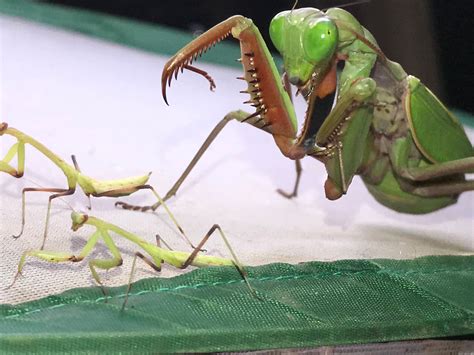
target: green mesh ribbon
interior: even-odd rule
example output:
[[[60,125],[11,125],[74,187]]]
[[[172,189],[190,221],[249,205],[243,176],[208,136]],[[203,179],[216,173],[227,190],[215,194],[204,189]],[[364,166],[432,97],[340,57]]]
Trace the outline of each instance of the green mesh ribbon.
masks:
[[[313,262],[296,265],[272,264],[248,269],[250,280],[261,299],[256,298],[248,289],[234,268],[205,268],[171,279],[156,278],[141,280],[133,285],[127,308],[121,313],[125,287],[110,289],[110,299],[106,303],[99,288],[77,289],[17,306],[0,305],[0,350],[23,353],[33,350],[38,351],[129,352],[243,351],[259,349],[313,347],[321,345],[350,344],[469,335],[474,333],[474,256],[438,256],[399,261],[393,260],[347,260],[332,262]]]

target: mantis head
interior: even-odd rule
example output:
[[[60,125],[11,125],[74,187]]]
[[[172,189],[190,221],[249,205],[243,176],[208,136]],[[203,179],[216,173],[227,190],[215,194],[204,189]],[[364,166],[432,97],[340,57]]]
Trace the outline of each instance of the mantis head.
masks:
[[[8,126],[9,125],[5,122],[4,122],[0,124],[0,135],[3,135],[4,131],[7,130]]]
[[[300,88],[304,87],[310,83],[310,78],[317,85],[323,78],[332,65],[338,43],[338,29],[334,21],[327,16],[324,12],[314,8],[301,8],[281,12],[274,17],[271,22],[269,31],[272,42],[283,57],[285,70],[290,82]]]
[[[71,229],[74,231],[76,231],[84,225],[87,221],[89,217],[88,216],[88,215],[80,213],[73,211],[71,214],[72,224]]]

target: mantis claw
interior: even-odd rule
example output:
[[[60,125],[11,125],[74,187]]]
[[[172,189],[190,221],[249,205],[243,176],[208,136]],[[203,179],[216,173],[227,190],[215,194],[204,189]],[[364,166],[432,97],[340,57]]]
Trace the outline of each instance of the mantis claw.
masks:
[[[275,190],[282,196],[288,199],[291,199],[297,197],[297,193],[294,192],[290,193],[287,192],[281,189],[279,189]]]
[[[23,276],[22,272],[21,271],[17,271],[17,272],[14,277],[12,281],[8,286],[3,289],[3,291],[9,290],[10,288],[14,286],[14,285],[18,279],[19,277]]]
[[[240,17],[236,16],[232,21],[227,21],[217,25],[196,40],[190,43],[168,61],[165,65],[162,74],[162,95],[165,102],[169,106],[166,95],[166,83],[170,86],[173,75],[176,80],[180,69],[182,73],[186,69],[197,73],[205,77],[209,82],[211,91],[213,91],[216,87],[214,80],[206,72],[191,65],[195,60],[216,44],[229,36],[236,22]]]
[[[23,227],[19,234],[15,235],[16,234],[11,235],[12,238],[17,239],[22,236],[23,232]]]

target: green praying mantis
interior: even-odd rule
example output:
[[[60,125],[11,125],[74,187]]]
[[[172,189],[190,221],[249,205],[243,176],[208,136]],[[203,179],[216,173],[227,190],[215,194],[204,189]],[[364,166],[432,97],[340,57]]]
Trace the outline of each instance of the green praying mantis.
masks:
[[[136,251],[125,300],[122,308],[124,307],[131,287],[136,258],[140,258],[154,270],[159,272],[163,263],[169,264],[177,268],[184,269],[191,265],[200,267],[209,266],[235,266],[242,276],[249,288],[253,291],[247,279],[244,268],[238,259],[220,226],[216,223],[212,226],[192,252],[187,252],[168,250],[160,247],[159,239],[157,236],[157,245],[152,244],[135,234],[103,220],[86,214],[73,211],[70,216],[72,221],[71,230],[76,231],[86,225],[94,227],[95,231],[89,238],[82,250],[77,256],[70,253],[40,250],[32,250],[24,252],[21,257],[16,274],[9,288],[13,285],[21,274],[28,257],[33,257],[53,263],[62,262],[80,262],[92,252],[96,244],[101,240],[105,243],[112,256],[110,259],[94,259],[89,261],[89,267],[95,281],[101,286],[103,293],[108,295],[96,269],[108,270],[123,264],[121,254],[110,233],[113,233],[127,239],[145,251],[150,257]],[[198,254],[204,245],[217,230],[232,255],[232,259]]]
[[[277,14],[272,20],[269,29],[271,40],[283,58],[285,74],[281,77],[260,32],[251,19],[236,15],[218,24],[188,44],[167,62],[162,72],[162,95],[167,104],[166,90],[173,78],[186,69],[204,76],[210,84],[211,90],[215,88],[214,79],[206,72],[191,65],[194,61],[215,44],[230,36],[240,41],[244,74],[241,78],[248,87],[242,92],[251,95],[246,102],[255,108],[255,112],[233,111],[226,115],[214,128],[185,170],[163,199],[166,200],[173,196],[207,149],[228,122],[234,120],[247,123],[272,135],[282,154],[296,162],[296,179],[292,193],[279,190],[282,195],[289,198],[296,197],[302,171],[300,160],[309,155],[325,164],[328,176],[324,186],[327,199],[334,200],[346,194],[355,175],[360,175],[368,190],[379,203],[398,212],[414,214],[428,213],[455,203],[462,192],[474,190],[474,181],[466,179],[465,174],[474,172],[474,153],[472,145],[460,123],[419,79],[406,73],[399,64],[389,60],[379,47],[373,35],[348,12],[337,7],[323,11],[313,8],[295,8]],[[302,130],[297,134],[297,119],[292,102],[291,85],[306,99],[307,107]],[[160,206],[159,201],[153,205],[140,208],[145,211]],[[141,207],[122,204],[123,208],[137,209]]]
[[[5,122],[0,124],[0,136],[9,135],[16,138],[17,142],[13,144],[4,158],[0,162],[0,172],[4,172],[16,178],[20,178],[23,176],[25,167],[25,145],[28,144],[35,148],[56,165],[63,173],[66,176],[68,188],[37,188],[27,187],[22,190],[22,223],[20,233],[13,237],[18,238],[23,234],[25,223],[25,214],[26,207],[25,196],[26,192],[49,192],[54,193],[49,196],[44,232],[42,244],[40,249],[43,249],[47,238],[51,206],[53,200],[60,197],[71,195],[75,192],[77,185],[79,185],[87,197],[118,197],[127,196],[141,190],[146,189],[151,191],[159,202],[164,202],[152,186],[147,183],[151,173],[141,176],[131,177],[122,179],[99,181],[83,174],[80,169],[74,156],[72,156],[73,166],[67,163],[41,143],[32,137],[14,128],[10,127]],[[166,205],[163,205],[170,218],[184,237],[188,243],[192,246],[184,231]],[[17,168],[14,168],[10,163],[17,155]]]
[[[140,258],[156,271],[161,271],[161,264],[165,262],[175,267],[184,269],[191,265],[196,266],[225,266],[231,265],[237,268],[250,288],[243,266],[238,260],[220,226],[216,223],[211,227],[197,247],[193,245],[172,213],[152,186],[147,184],[150,174],[136,177],[115,180],[101,181],[89,177],[81,173],[76,160],[72,155],[73,166],[67,163],[38,141],[15,128],[9,127],[7,123],[1,123],[0,128],[0,136],[9,135],[17,140],[9,150],[3,160],[0,161],[0,171],[7,173],[17,178],[21,178],[24,174],[25,160],[25,145],[28,144],[35,148],[54,163],[66,176],[68,184],[68,189],[50,188],[24,188],[22,192],[22,225],[20,234],[14,237],[18,237],[23,233],[25,222],[25,212],[26,208],[25,193],[30,191],[53,192],[49,199],[42,245],[39,250],[30,250],[23,253],[19,262],[17,272],[9,288],[14,284],[21,273],[28,257],[33,257],[50,262],[80,262],[91,253],[98,242],[102,239],[113,257],[109,259],[94,259],[89,262],[89,267],[94,279],[101,287],[105,296],[106,290],[96,269],[110,269],[122,265],[121,253],[110,235],[111,232],[121,236],[136,244],[152,258],[147,257],[140,252],[136,252],[126,298],[123,305],[124,308],[130,290],[136,257]],[[87,196],[102,197],[117,197],[126,196],[143,189],[151,190],[157,199],[163,204],[170,218],[192,248],[193,252],[186,252],[167,250],[160,247],[158,238],[156,245],[149,243],[140,237],[117,226],[95,217],[73,211],[71,215],[72,223],[72,230],[76,231],[85,225],[93,226],[97,229],[91,236],[79,255],[63,252],[47,251],[43,250],[47,235],[51,205],[53,199],[73,194],[78,184]],[[218,231],[231,253],[233,260],[206,255],[198,255],[204,245],[215,231]],[[17,156],[17,169],[9,164]]]

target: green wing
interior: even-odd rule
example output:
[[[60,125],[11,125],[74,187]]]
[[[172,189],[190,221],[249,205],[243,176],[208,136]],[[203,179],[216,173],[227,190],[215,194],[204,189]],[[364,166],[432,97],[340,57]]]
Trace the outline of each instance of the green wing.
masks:
[[[408,92],[405,102],[405,108],[409,122],[410,128],[418,148],[428,160],[434,163],[444,162],[469,157],[474,155],[473,147],[466,134],[460,122],[447,109],[432,92],[415,77],[409,75],[408,80]]]

